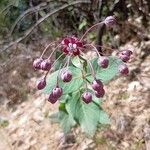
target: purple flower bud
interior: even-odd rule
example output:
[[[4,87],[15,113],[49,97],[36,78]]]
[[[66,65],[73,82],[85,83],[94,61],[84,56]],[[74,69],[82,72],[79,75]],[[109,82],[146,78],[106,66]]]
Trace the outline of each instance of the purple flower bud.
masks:
[[[62,81],[65,82],[70,82],[72,80],[72,76],[71,72],[66,70],[67,71],[62,72],[61,77]]]
[[[33,65],[34,69],[41,69],[40,64],[41,66],[41,62],[44,60],[42,58],[38,58],[33,61]]]
[[[97,91],[98,91],[103,88],[103,83],[99,80],[95,79],[92,83],[92,88]]]
[[[62,96],[62,88],[58,87],[57,87],[53,89],[52,92],[53,97],[58,99],[59,98]]]
[[[118,57],[124,62],[125,62],[129,61],[130,57],[130,56],[122,54],[121,52]]]
[[[130,54],[131,56],[133,52],[132,51],[127,49],[128,50],[122,50],[121,53],[122,54],[130,57]]]
[[[120,67],[118,68],[120,73],[123,75],[127,75],[129,72],[128,68],[126,64],[122,64],[118,66]]]
[[[49,71],[51,68],[51,64],[49,60],[47,59],[45,60],[43,60],[40,65],[41,69],[45,71]]]
[[[98,98],[100,98],[104,96],[105,92],[105,91],[102,87],[99,91],[95,91],[95,96]]]
[[[41,79],[37,81],[37,88],[38,90],[42,90],[46,85],[46,83],[45,79]]]
[[[109,60],[108,57],[103,56],[99,58],[97,62],[99,66],[103,68],[107,68],[109,64]]]
[[[58,99],[54,97],[52,93],[49,95],[48,101],[52,103],[52,104],[56,103],[56,102]]]
[[[82,97],[82,100],[87,104],[91,102],[92,102],[92,94],[89,92],[84,92],[81,97]]]
[[[105,25],[108,27],[112,27],[116,24],[116,20],[113,16],[109,16],[105,18],[107,19],[104,20]]]

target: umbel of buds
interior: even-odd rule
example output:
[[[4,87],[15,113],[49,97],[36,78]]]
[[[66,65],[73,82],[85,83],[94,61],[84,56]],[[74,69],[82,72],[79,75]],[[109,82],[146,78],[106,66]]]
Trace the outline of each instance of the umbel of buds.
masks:
[[[87,104],[91,102],[92,102],[92,94],[89,92],[84,92],[81,97],[82,97],[82,100]]]
[[[102,98],[104,96],[105,92],[103,84],[99,79],[95,79],[92,83],[92,87],[95,92],[95,96],[98,98]]]
[[[104,20],[105,25],[110,28],[111,27],[112,27],[116,24],[116,20],[113,16],[109,16],[105,18],[107,19]]]
[[[99,58],[97,62],[99,66],[103,68],[107,68],[109,64],[109,60],[108,57],[103,56]]]
[[[45,71],[49,71],[51,68],[51,62],[47,59],[45,60],[43,60],[40,65],[40,68]]]
[[[128,68],[126,64],[123,64],[119,65],[119,72],[123,75],[127,75],[129,72]]]
[[[102,88],[103,88],[103,84],[100,80],[96,79],[92,82],[92,88],[97,91]]]
[[[87,30],[80,39],[76,37],[72,36],[70,37],[66,37],[59,42],[57,46],[57,42],[56,42],[52,44],[50,43],[44,50],[42,54],[39,58],[35,59],[33,63],[33,66],[35,70],[40,70],[45,74],[44,78],[40,79],[37,83],[37,90],[41,90],[45,88],[47,84],[46,82],[47,76],[53,70],[55,70],[55,65],[58,59],[59,60],[63,55],[64,57],[60,65],[60,60],[59,62],[60,66],[58,71],[58,75],[56,77],[56,81],[55,86],[51,90],[49,94],[48,101],[53,104],[57,102],[61,97],[63,94],[63,86],[61,87],[58,85],[64,84],[68,85],[72,83],[73,83],[73,77],[74,73],[75,72],[70,69],[70,60],[75,57],[77,57],[82,61],[79,61],[82,67],[80,67],[82,73],[83,83],[83,87],[80,90],[83,88],[86,91],[81,95],[81,99],[87,104],[91,102],[94,97],[101,98],[105,95],[105,91],[104,86],[102,80],[98,79],[95,71],[93,65],[89,59],[85,56],[85,52],[86,52],[90,46],[90,50],[92,50],[96,51],[98,57],[97,61],[98,69],[103,69],[107,72],[111,67],[109,60],[111,60],[109,56],[107,56],[104,52],[100,53],[99,52],[96,47],[99,46],[102,48],[106,49],[106,47],[101,45],[99,45],[95,46],[95,45],[83,42],[83,40],[87,33],[91,30],[97,26],[101,25],[105,25],[109,28],[114,26],[116,23],[116,19],[112,16],[108,16],[105,20],[94,25]],[[132,54],[131,50],[126,49],[121,51],[117,50],[116,57],[120,58],[119,64],[121,61],[121,63],[118,68],[118,72],[122,75],[127,75],[129,71],[127,66],[126,64],[129,60]],[[89,83],[89,82],[86,77],[87,77],[87,70],[90,70],[90,74],[94,79],[92,83]],[[52,59],[51,58],[57,51],[61,52],[60,56],[52,63]],[[49,48],[52,50],[51,54],[47,57],[42,55],[48,54],[46,52]],[[89,92],[90,91],[88,88],[90,85],[93,91]],[[109,47],[112,51],[112,52],[115,51]],[[87,64],[88,66],[90,68],[87,68]],[[84,86],[85,82],[86,86]],[[61,82],[61,84],[58,83]],[[89,86],[86,85],[89,84]],[[74,66],[73,62],[72,63]]]
[[[37,89],[40,90],[44,89],[46,85],[46,83],[45,78],[43,79],[41,79],[37,81]]]
[[[33,67],[36,69],[41,69],[41,65],[40,67],[42,61],[44,60],[42,58],[38,58],[36,59],[35,59],[33,63]]]
[[[119,52],[118,57],[124,62],[128,62],[132,53],[132,51],[128,50],[121,50],[123,51]]]
[[[33,67],[37,70],[49,71],[51,68],[51,64],[49,60],[47,59],[43,60],[42,58],[39,58],[35,59],[33,63]]]
[[[66,70],[62,72],[61,77],[62,81],[65,82],[70,82],[72,79],[72,75],[70,71]]]
[[[62,88],[61,88],[57,85],[52,91],[49,96],[49,97],[48,101],[52,103],[53,104],[61,97],[63,92],[62,93]]]

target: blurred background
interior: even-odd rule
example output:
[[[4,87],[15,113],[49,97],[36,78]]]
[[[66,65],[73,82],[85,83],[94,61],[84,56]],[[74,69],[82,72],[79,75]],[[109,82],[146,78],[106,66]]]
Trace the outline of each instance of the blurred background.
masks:
[[[0,150],[55,150],[59,149],[80,150],[150,150],[150,54],[150,0],[88,0],[81,1],[65,0],[0,0]],[[81,37],[87,28],[100,21],[104,20],[105,16],[114,15],[117,19],[117,26],[112,30],[107,30],[103,27],[98,28],[87,35],[86,40],[97,44],[119,49],[128,48],[133,50],[133,56],[129,63],[130,74],[126,77],[117,78],[106,85],[106,94],[102,106],[109,115],[112,121],[111,125],[97,131],[96,135],[92,139],[85,136],[78,127],[73,129],[69,134],[65,136],[57,123],[48,118],[52,113],[57,111],[57,105],[52,105],[46,102],[47,96],[36,90],[35,85],[35,81],[43,74],[32,69],[32,63],[35,58],[40,56],[41,52],[48,43],[69,35],[74,35]],[[65,9],[59,11],[64,5]],[[107,49],[105,53],[110,53]],[[57,12],[51,15],[55,11]],[[72,5],[67,5],[72,3]]]

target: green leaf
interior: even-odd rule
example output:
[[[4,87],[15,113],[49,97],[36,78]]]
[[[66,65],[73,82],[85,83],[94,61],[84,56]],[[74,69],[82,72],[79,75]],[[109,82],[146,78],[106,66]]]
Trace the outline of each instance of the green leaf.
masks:
[[[94,95],[93,96],[93,102],[97,104],[99,107],[101,105],[102,101],[102,99],[98,98]]]
[[[21,0],[15,0],[13,4],[13,6],[19,7],[20,1]]]
[[[78,106],[79,97],[80,99],[80,92],[74,92],[76,93],[72,93],[72,94],[66,103],[66,108],[67,112],[75,118],[76,112],[76,108],[77,106],[78,108],[77,104]]]
[[[8,126],[9,125],[9,121],[4,119],[1,119],[0,117],[0,127],[3,127],[4,128]]]
[[[65,133],[67,133],[71,128],[72,127],[76,124],[76,123],[72,116],[67,113],[63,111],[59,111],[59,115],[60,125],[64,132]]]
[[[93,136],[96,130],[99,123],[102,124],[109,124],[110,122],[108,115],[100,108],[100,104],[101,100],[93,96],[93,102],[89,104],[85,104],[80,98],[80,92],[75,92],[71,94],[70,95],[70,96],[67,100],[65,104],[63,104],[63,109],[60,110],[63,110],[65,105],[65,110],[63,114],[64,115],[62,119],[65,119],[65,121],[63,120],[62,123],[63,130],[65,127],[65,131],[69,131],[70,127],[74,125],[73,120],[77,122],[81,127],[83,132],[90,136]]]
[[[85,27],[87,24],[87,20],[85,18],[80,24],[78,28],[80,30],[84,29],[82,28]]]
[[[60,102],[62,103],[66,103],[66,102],[70,97],[70,95],[68,94],[64,94],[66,95],[62,95],[61,98]]]
[[[99,80],[100,79],[105,83],[106,83],[115,77],[118,73],[118,66],[122,63],[123,63],[121,60],[113,56],[110,56],[109,59],[109,66],[105,69],[102,68],[97,65],[97,59],[99,58],[96,58],[91,61],[92,63],[92,65],[96,74],[96,76]],[[87,79],[91,82],[93,79],[93,77],[89,76],[87,76]],[[90,71],[88,67],[88,72]]]
[[[110,124],[110,122],[111,122],[109,117],[106,112],[105,113],[102,109],[99,113],[100,113],[99,116],[99,123],[104,124]]]
[[[53,113],[48,116],[51,121],[51,122],[56,123],[60,122],[59,121],[59,112],[55,112]]]
[[[75,57],[71,59],[73,65],[76,67],[81,69],[82,67],[82,65],[80,61],[83,61],[81,60],[80,59],[78,56]]]
[[[98,123],[99,119],[99,110],[100,110],[98,106],[95,104],[94,103],[86,104],[80,100],[79,100],[77,105],[76,108],[76,118],[78,121],[82,129],[82,131],[86,133],[87,135],[92,136],[93,136],[97,128]]]
[[[63,81],[59,80],[59,85],[63,90],[63,95],[66,94],[71,93],[76,91],[82,86],[83,82],[81,70],[78,68],[76,68],[71,66],[68,68],[72,73],[73,77],[71,81],[68,83],[64,83]],[[58,71],[53,72],[52,74],[48,75],[47,82],[46,80],[47,84],[46,86],[43,90],[44,93],[50,93],[55,86],[56,84],[58,73]]]

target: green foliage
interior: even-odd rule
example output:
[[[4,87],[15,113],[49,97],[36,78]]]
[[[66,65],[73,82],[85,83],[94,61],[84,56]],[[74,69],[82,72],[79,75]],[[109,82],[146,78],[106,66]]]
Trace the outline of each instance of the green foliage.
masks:
[[[106,83],[115,77],[118,73],[118,66],[122,63],[123,63],[121,60],[113,56],[110,56],[109,59],[109,66],[105,69],[100,68],[97,63],[97,58],[96,58],[91,61],[95,72],[96,73],[96,77],[99,79],[100,79],[105,83]],[[90,76],[90,75],[86,78],[91,82],[93,79],[94,78]],[[88,66],[88,72],[90,72],[90,68]]]
[[[93,136],[95,132],[100,125],[103,125],[110,124],[110,120],[109,117],[105,111],[100,107],[102,100],[98,98],[96,98],[93,94],[93,102],[92,102],[88,104],[84,103],[81,99],[81,95],[84,89],[84,80],[82,76],[82,72],[83,73],[81,68],[84,68],[84,71],[86,71],[86,78],[90,83],[93,79],[91,76],[89,67],[87,67],[87,63],[85,59],[81,57],[81,59],[77,56],[72,59],[72,63],[69,67],[68,69],[72,72],[73,76],[73,77],[72,81],[68,83],[64,83],[60,80],[57,81],[59,81],[59,85],[63,90],[63,97],[62,95],[60,102],[59,111],[56,116],[55,120],[59,120],[61,126],[65,133],[67,133],[71,128],[77,124],[81,126],[82,131],[87,135],[89,136]],[[100,79],[105,83],[114,78],[118,72],[118,65],[122,62],[115,57],[109,57],[109,65],[107,69],[103,69],[98,66],[97,63],[97,59],[99,58],[94,58],[91,62],[94,68],[94,70],[98,79]],[[57,78],[59,71],[57,70],[48,76],[47,81],[47,85],[44,90],[45,93],[50,93],[56,84]],[[92,92],[91,88],[89,90]]]
[[[87,20],[86,19],[82,19],[84,20],[79,24],[78,30],[79,28],[79,31],[83,29],[87,24]]]
[[[59,111],[59,115],[60,125],[62,128],[65,134],[66,133],[76,124],[76,123],[73,117],[71,117],[73,116],[64,111]]]
[[[72,72],[73,77],[71,81],[72,82],[66,83],[64,84],[60,79],[59,81],[59,85],[63,90],[63,95],[77,91],[82,85],[83,83],[82,74],[80,69],[78,68],[76,68],[72,66],[71,65],[68,69]],[[50,93],[55,86],[56,84],[57,78],[59,71],[57,71],[49,75],[47,81],[47,85],[44,89],[45,94],[46,93]]]
[[[9,125],[9,121],[4,119],[1,119],[0,117],[0,127],[4,128],[8,126]]]

